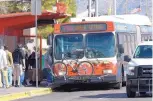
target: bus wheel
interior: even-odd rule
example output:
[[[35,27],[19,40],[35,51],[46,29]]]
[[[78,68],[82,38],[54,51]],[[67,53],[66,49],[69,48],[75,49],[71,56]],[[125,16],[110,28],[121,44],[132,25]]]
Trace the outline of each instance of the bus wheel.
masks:
[[[122,74],[120,78],[121,81],[116,83],[115,85],[114,83],[114,87],[113,85],[114,89],[121,89],[122,87]]]
[[[122,85],[123,87],[126,86],[126,81],[124,81],[125,76],[124,75],[124,67],[122,65]]]
[[[114,84],[113,88],[116,89],[121,89],[122,87],[122,82],[117,82],[119,83]]]

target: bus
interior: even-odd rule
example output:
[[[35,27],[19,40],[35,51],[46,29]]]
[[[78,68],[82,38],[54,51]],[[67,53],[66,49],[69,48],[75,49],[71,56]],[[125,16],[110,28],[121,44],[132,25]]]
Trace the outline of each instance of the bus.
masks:
[[[137,45],[143,41],[153,40],[152,33],[152,25],[150,20],[147,16],[135,14],[129,14],[131,15],[126,14],[128,15],[115,15],[95,17],[85,17],[71,18],[71,22],[75,22],[90,21],[113,21],[111,22],[115,23],[115,27],[116,27],[115,31],[116,35],[120,38],[117,39],[123,47],[125,51],[123,55],[122,53],[121,59],[122,58],[121,62],[122,68],[122,76],[123,80],[122,81],[124,85],[126,84],[126,80],[127,66],[127,62],[124,61],[124,56],[128,55],[129,56],[133,56],[134,49],[135,49]],[[132,31],[132,29],[128,30],[129,29],[125,27],[127,26],[132,27],[133,25],[133,32]],[[128,34],[128,33],[137,33],[135,34]],[[121,24],[123,25],[118,25]]]
[[[145,25],[141,25],[140,27],[141,37],[141,41],[152,41],[152,37],[153,39],[152,34],[152,27],[150,26]]]
[[[104,21],[99,17],[91,17],[93,18],[82,19],[82,21],[72,22],[60,24],[55,24],[54,27],[54,33],[49,35],[48,38],[48,45],[52,46],[48,49],[51,50],[53,65],[51,66],[53,75],[54,77],[53,85],[59,86],[67,84],[84,83],[104,83],[113,84],[113,88],[119,89],[123,86],[121,85],[126,82],[126,65],[124,68],[124,56],[127,55],[132,55],[134,50],[138,43],[140,43],[141,35],[140,31],[138,31],[137,25],[133,24],[126,23],[125,21]]]

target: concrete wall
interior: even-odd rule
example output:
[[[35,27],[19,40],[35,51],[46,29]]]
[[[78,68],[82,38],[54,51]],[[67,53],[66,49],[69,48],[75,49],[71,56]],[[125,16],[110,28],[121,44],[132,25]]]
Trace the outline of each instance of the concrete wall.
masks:
[[[10,51],[13,52],[16,47],[17,43],[17,37],[15,36],[8,36],[0,35],[0,39],[3,43],[3,45],[7,45]]]

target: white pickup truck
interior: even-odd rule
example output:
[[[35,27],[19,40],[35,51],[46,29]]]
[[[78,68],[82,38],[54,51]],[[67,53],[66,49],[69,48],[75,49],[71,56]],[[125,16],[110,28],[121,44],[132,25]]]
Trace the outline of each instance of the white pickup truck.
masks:
[[[128,97],[134,97],[136,96],[136,92],[138,92],[139,95],[148,93],[151,94],[152,90],[152,74],[153,58],[152,53],[153,41],[149,41],[147,42],[143,42],[137,46],[133,55],[131,58],[129,56],[125,56],[124,59],[124,61],[128,62],[128,66],[127,75],[126,92]]]

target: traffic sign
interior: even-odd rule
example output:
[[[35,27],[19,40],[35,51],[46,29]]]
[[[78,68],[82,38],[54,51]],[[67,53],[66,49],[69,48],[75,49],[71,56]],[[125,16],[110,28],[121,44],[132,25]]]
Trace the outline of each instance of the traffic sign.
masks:
[[[42,14],[41,7],[42,7],[41,0],[31,0],[31,11],[32,15],[41,15]]]

